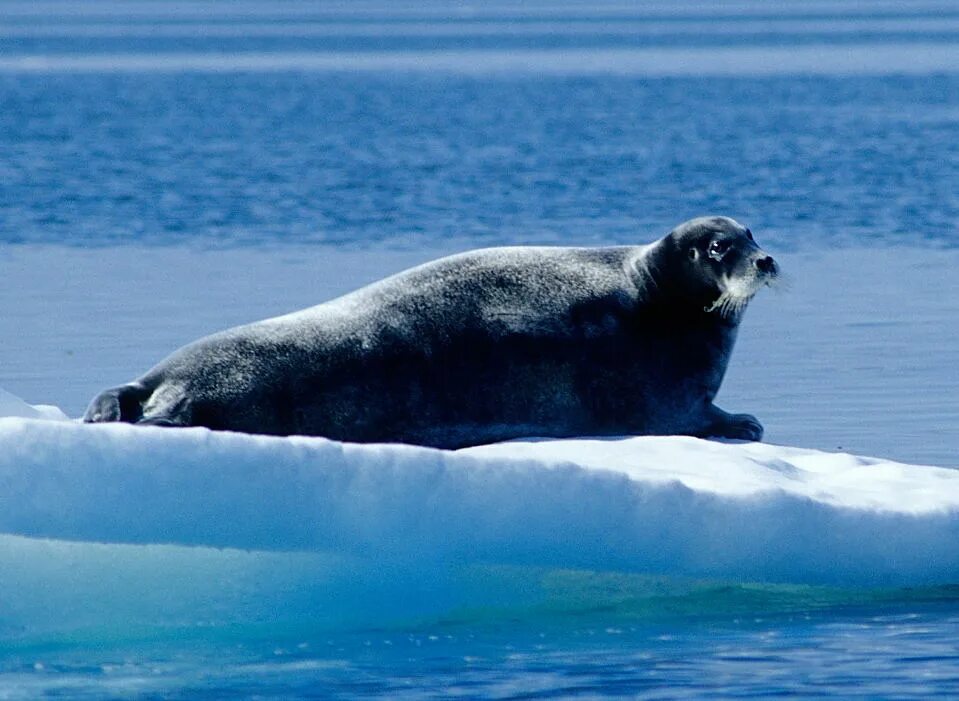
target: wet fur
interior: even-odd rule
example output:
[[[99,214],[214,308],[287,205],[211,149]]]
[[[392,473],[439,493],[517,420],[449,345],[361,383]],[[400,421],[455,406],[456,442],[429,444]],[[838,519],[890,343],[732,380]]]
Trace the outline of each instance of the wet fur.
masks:
[[[680,433],[759,439],[763,430],[752,416],[727,414],[711,404],[725,372],[741,313],[749,299],[723,286],[723,274],[740,280],[761,252],[732,219],[710,218],[690,221],[649,246],[592,248],[511,247],[470,252],[423,265],[307,310],[222,332],[180,349],[136,381],[103,392],[90,404],[85,422],[120,421],[163,426],[195,426],[269,434],[306,434],[359,442],[400,442],[454,448],[525,436],[559,436]],[[717,237],[733,238],[737,247],[728,259],[715,261],[699,250]]]

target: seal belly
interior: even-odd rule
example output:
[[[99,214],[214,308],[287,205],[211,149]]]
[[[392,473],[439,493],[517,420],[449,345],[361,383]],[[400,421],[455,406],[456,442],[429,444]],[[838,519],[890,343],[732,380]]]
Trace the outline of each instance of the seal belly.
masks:
[[[327,372],[312,376],[297,386],[294,400],[297,432],[361,442],[405,442],[442,447],[454,447],[521,436],[550,433],[563,424],[565,433],[582,424],[582,409],[575,394],[574,362],[560,348],[544,349],[539,341],[527,338],[495,339],[475,335],[467,339],[456,335],[446,342],[407,344],[378,344],[366,352],[352,354],[349,362],[339,362]]]

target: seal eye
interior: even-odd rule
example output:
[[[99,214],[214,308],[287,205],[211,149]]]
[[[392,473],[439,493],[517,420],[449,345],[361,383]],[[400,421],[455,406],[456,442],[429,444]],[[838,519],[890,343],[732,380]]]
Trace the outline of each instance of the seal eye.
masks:
[[[730,246],[730,242],[723,240],[713,240],[708,247],[708,255],[715,260],[720,260],[726,253]]]

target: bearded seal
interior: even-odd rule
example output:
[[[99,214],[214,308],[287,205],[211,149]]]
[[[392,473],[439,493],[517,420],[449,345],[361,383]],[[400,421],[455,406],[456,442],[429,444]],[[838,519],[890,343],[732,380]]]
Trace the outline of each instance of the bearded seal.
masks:
[[[522,437],[604,436],[634,434],[681,434],[760,440],[764,429],[752,415],[727,413],[713,404],[728,363],[744,308],[756,292],[778,276],[778,264],[757,246],[749,229],[727,217],[703,217],[686,222],[650,245],[588,248],[556,247],[504,247],[467,252],[424,264],[315,307],[221,332],[184,346],[134,382],[104,391],[91,402],[84,422],[121,421],[158,426],[192,426],[276,435],[314,435],[351,442],[400,442],[452,449]]]

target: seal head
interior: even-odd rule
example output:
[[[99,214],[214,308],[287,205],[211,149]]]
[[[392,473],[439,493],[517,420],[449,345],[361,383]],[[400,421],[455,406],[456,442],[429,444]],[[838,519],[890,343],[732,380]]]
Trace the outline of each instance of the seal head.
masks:
[[[737,320],[753,296],[763,287],[773,284],[779,277],[779,265],[757,245],[750,230],[730,217],[712,216],[694,219],[683,223],[654,245],[648,256],[647,267],[653,284],[663,294],[676,300],[683,298],[693,301],[707,312],[716,312],[723,318]]]

